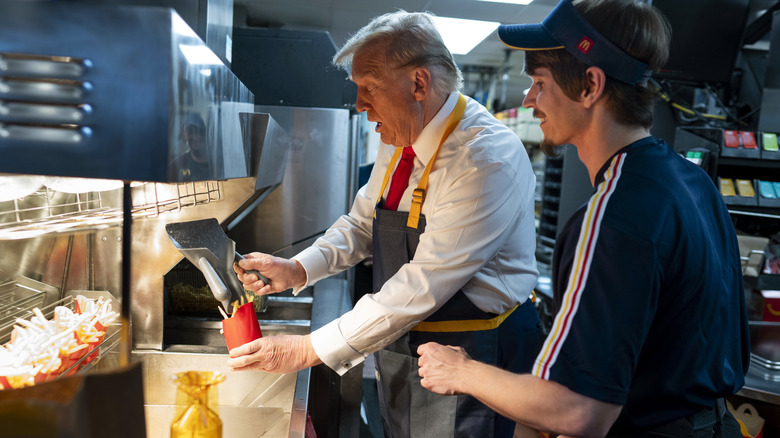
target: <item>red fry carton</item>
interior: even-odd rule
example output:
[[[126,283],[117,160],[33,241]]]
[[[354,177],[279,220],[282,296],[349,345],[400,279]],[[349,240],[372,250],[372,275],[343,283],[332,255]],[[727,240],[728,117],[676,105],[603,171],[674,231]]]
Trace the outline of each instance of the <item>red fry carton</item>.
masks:
[[[221,320],[225,339],[227,344],[228,351],[249,342],[262,337],[261,331],[253,304],[250,302],[239,307],[230,318]]]
[[[763,321],[776,322],[780,322],[780,291],[776,290],[765,290],[761,292],[765,302],[764,305]]]

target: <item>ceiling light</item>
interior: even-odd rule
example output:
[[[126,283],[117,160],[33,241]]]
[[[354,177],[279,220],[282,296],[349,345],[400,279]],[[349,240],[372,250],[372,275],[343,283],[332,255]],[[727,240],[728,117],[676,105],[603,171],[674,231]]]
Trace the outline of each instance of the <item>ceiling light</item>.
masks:
[[[492,22],[444,17],[434,17],[434,22],[443,39],[445,44],[452,54],[465,55],[488,36],[496,30],[500,23],[496,22]]]
[[[504,3],[521,5],[525,5],[529,4],[534,0],[478,0],[481,1],[487,1],[491,2]]]

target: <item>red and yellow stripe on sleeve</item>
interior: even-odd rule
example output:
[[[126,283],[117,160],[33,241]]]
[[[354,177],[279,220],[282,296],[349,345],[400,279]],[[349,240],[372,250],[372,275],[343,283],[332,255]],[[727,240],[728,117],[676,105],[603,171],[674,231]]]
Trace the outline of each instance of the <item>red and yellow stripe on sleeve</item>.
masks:
[[[581,227],[575,255],[566,289],[560,309],[554,321],[550,332],[537,358],[532,371],[533,375],[545,379],[549,379],[549,373],[569,333],[573,319],[578,309],[593,258],[593,254],[598,237],[601,223],[609,198],[614,191],[620,176],[625,154],[619,154],[613,158],[611,163],[605,174],[605,179],[599,186],[597,191],[588,202],[587,209]]]

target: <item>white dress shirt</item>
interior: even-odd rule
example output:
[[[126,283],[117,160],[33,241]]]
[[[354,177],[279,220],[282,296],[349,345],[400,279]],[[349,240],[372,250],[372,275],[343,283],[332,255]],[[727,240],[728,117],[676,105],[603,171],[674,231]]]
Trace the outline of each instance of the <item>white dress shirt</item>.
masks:
[[[427,223],[413,259],[405,265],[377,291],[363,296],[349,312],[310,334],[314,349],[323,362],[341,375],[363,361],[365,357],[392,342],[436,311],[460,289],[480,310],[500,314],[528,299],[536,283],[534,204],[535,177],[526,151],[520,139],[476,101],[468,98],[465,113],[457,127],[442,145],[431,171],[422,211]],[[310,247],[293,257],[302,264],[307,274],[307,286],[358,264],[372,253],[372,220],[382,181],[395,146],[380,144],[376,161],[367,184],[359,190],[349,214],[341,217]],[[401,200],[397,211],[409,211],[412,194],[428,162],[433,156],[458,98],[456,92],[451,94],[439,112],[423,130],[413,146],[416,156],[408,187]]]

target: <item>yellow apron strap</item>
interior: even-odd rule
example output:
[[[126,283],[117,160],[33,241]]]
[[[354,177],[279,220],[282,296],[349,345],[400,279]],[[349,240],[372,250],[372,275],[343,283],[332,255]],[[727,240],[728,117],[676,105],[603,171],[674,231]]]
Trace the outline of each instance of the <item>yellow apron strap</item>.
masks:
[[[446,129],[434,154],[428,162],[418,185],[413,193],[412,202],[406,226],[416,229],[418,225],[421,212],[421,207],[425,197],[425,190],[427,187],[428,177],[434,161],[442,144],[455,128],[465,112],[466,100],[462,94],[459,94],[458,101],[448,120]],[[387,167],[377,200],[377,205],[381,200],[395,165],[402,152],[403,147],[397,147]],[[376,208],[374,211],[374,218],[376,218]]]
[[[425,332],[456,332],[479,331],[495,329],[515,311],[520,306],[518,305],[491,319],[481,320],[463,320],[441,321],[425,321],[421,322],[410,330]]]
[[[401,155],[404,147],[396,147],[393,155],[387,167],[377,200],[377,204],[381,201],[384,191],[386,187],[395,164]],[[376,207],[374,213],[374,218],[376,218]]]
[[[462,94],[459,94],[458,101],[448,120],[446,129],[442,136],[438,147],[426,166],[421,178],[417,187],[413,192],[412,201],[407,222],[407,227],[416,229],[418,225],[421,212],[421,208],[425,198],[428,179],[430,171],[441,146],[449,136],[457,125],[465,112],[466,100]]]

